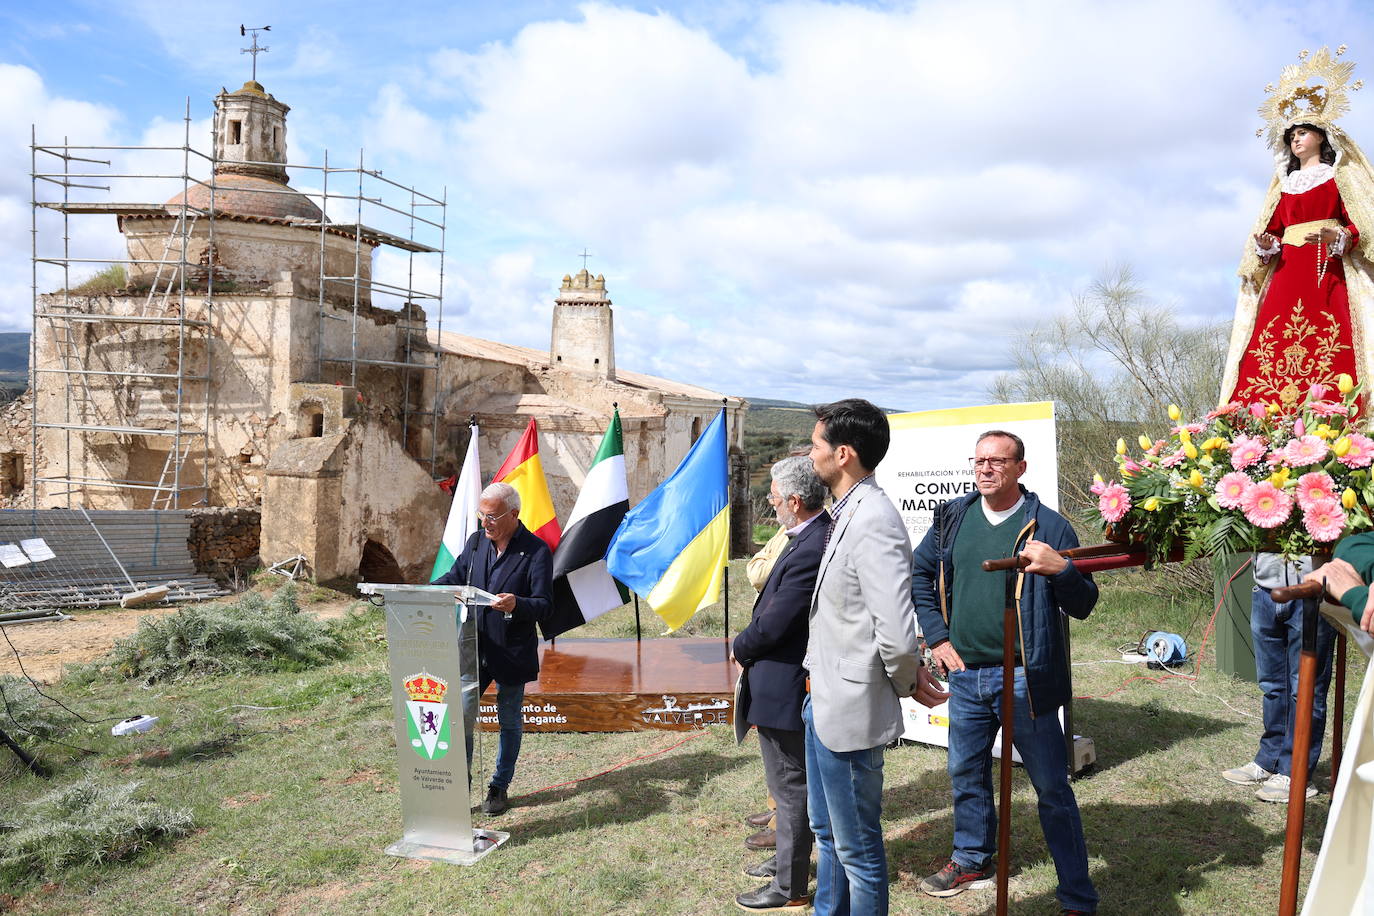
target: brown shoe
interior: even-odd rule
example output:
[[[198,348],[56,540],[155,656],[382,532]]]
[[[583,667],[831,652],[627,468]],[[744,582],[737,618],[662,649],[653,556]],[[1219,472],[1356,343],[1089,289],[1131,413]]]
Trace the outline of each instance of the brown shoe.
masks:
[[[769,826],[772,822],[774,818],[774,812],[770,810],[750,815],[744,819],[747,825],[756,828],[764,828]]]
[[[776,848],[776,833],[774,829],[768,828],[760,831],[746,838],[744,842],[747,848],[756,850],[771,849]]]

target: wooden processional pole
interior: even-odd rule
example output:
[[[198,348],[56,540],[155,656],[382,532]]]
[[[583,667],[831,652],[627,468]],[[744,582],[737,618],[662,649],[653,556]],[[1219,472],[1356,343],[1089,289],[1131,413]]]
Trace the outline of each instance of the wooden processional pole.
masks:
[[[1000,702],[1001,735],[1000,778],[998,813],[998,853],[996,883],[996,914],[1003,916],[1008,913],[1009,878],[1011,847],[1012,752],[1013,740],[1015,646],[1016,642],[1016,584],[1019,570],[1013,568],[1006,571],[1006,600],[1003,616],[1003,650],[1002,669],[1003,679]]]
[[[1281,597],[1290,600],[1300,598],[1303,602],[1302,646],[1300,657],[1291,763],[1291,773],[1280,890],[1279,916],[1292,916],[1296,914],[1308,776],[1315,680],[1317,666],[1316,637],[1320,603],[1325,592],[1324,583],[1313,583],[1273,590],[1270,595],[1277,603]]]

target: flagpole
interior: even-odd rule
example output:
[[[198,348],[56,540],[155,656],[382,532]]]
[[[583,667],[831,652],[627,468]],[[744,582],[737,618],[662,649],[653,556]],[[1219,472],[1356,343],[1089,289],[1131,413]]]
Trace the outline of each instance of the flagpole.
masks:
[[[724,605],[724,628],[723,637],[728,643],[729,639],[729,567],[728,562],[723,569]]]
[[[642,636],[638,593],[633,593],[636,629],[636,642],[641,641]]]

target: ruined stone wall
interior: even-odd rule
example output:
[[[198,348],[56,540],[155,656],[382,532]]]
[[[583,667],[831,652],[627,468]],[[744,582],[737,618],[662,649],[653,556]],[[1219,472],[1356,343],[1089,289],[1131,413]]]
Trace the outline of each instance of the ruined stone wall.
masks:
[[[320,235],[318,230],[221,217],[215,219],[213,251],[214,275],[217,292],[263,293],[277,281],[283,271],[297,273],[301,289],[311,298],[318,298],[320,270]],[[158,291],[179,288],[179,266],[159,265],[148,261],[181,260],[182,254],[181,234],[173,235],[178,221],[170,217],[123,219],[122,226],[130,258],[137,259],[125,265],[129,289],[143,291],[155,285]],[[370,281],[374,248],[364,242],[359,251],[354,239],[326,231],[324,238],[325,276],[360,276]],[[211,247],[209,221],[201,218],[193,224],[185,244],[187,262],[196,266],[188,270],[188,283],[202,290],[210,275]],[[353,303],[352,284],[329,283],[325,293],[332,301]],[[360,283],[358,293],[362,305],[371,303],[370,288]]]
[[[0,410],[0,508],[20,508],[30,506],[33,470],[32,463],[31,439],[33,392],[29,389]],[[40,450],[39,461],[41,467],[44,457]]]
[[[255,508],[199,508],[188,511],[191,526],[188,544],[197,572],[225,578],[235,567],[244,573],[257,564],[261,532],[261,511]]]
[[[182,465],[182,486],[203,484],[208,465],[209,505],[252,506],[261,503],[266,465],[274,448],[298,433],[300,419],[294,415],[290,385],[317,377],[321,323],[318,301],[309,298],[296,275],[280,275],[265,295],[216,294],[212,313],[188,296],[189,318],[213,321],[213,336],[191,327],[180,342],[176,325],[97,321],[76,323],[75,354],[67,360],[113,375],[77,377],[73,395],[67,395],[61,375],[46,374],[37,412],[48,422],[78,422],[91,425],[171,430],[177,417],[176,379],[156,377],[175,373],[179,343],[186,376],[210,375],[208,454],[204,438],[185,437],[194,446]],[[157,482],[167,461],[171,437],[109,433],[73,434],[71,476]],[[396,312],[364,308],[357,322],[360,356],[396,360],[400,336]],[[43,308],[67,308],[84,314],[132,316],[145,313],[143,296],[70,297],[48,296]],[[373,366],[361,374],[363,396],[399,408],[403,387],[398,370]],[[35,331],[39,366],[57,368],[71,351],[69,342],[44,321]],[[204,382],[187,379],[181,402],[182,429],[204,431],[206,419]],[[147,508],[152,492],[89,488],[89,505],[101,508]],[[44,477],[66,474],[67,435],[59,429],[44,432]],[[330,309],[348,321],[325,320],[331,328],[330,352],[351,352],[350,342],[337,340],[338,328],[352,328],[352,309]],[[196,491],[183,501],[197,501],[203,494]]]

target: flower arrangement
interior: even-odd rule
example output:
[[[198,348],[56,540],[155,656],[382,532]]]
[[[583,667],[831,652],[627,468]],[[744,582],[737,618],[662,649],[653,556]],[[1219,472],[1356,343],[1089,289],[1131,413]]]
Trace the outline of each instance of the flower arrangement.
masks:
[[[1328,548],[1344,534],[1374,528],[1370,510],[1374,505],[1374,440],[1362,432],[1356,419],[1360,389],[1347,374],[1340,377],[1336,391],[1314,384],[1301,404],[1286,412],[1276,405],[1229,403],[1210,412],[1199,422],[1181,424],[1178,407],[1169,407],[1169,418],[1176,424],[1164,440],[1141,435],[1134,456],[1124,440],[1118,440],[1116,460],[1121,481],[1104,481],[1098,474],[1091,489],[1099,499],[1093,516],[1104,525],[1108,538],[1144,544],[1152,560],[1164,561],[1182,551],[1185,560],[1218,553],[1269,550],[1294,558]]]

